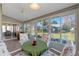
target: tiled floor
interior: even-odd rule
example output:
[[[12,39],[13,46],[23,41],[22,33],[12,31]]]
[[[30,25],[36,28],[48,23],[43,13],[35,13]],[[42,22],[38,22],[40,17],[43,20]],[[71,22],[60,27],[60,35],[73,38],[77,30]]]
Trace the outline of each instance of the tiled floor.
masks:
[[[19,51],[16,55],[13,56],[29,56],[27,55],[26,55],[23,51]]]
[[[3,40],[5,41],[13,39],[17,39],[17,37],[10,36],[4,37],[3,35]]]
[[[7,46],[8,51],[11,52],[16,50],[20,48],[21,48],[21,46],[18,40],[16,39],[12,40],[5,41],[5,42]]]

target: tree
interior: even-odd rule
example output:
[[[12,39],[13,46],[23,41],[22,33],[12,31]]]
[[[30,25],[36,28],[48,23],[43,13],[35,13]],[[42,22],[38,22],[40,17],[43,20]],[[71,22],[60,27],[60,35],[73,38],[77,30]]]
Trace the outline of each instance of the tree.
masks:
[[[69,32],[71,28],[71,23],[69,22],[67,22],[63,24],[62,29],[66,31],[64,32]]]
[[[58,24],[57,21],[56,22],[54,19],[53,24]]]

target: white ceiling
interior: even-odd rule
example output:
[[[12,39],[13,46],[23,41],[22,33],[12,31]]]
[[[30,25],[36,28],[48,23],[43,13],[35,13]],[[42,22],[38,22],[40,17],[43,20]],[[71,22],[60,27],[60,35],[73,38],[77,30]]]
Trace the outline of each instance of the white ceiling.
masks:
[[[70,3],[40,3],[39,6],[40,4],[40,9],[36,10],[33,10],[29,7],[31,3],[15,3],[17,4],[13,3],[5,3],[7,4],[2,4],[2,9],[3,15],[4,15],[15,18],[16,19],[22,21],[26,21],[30,19],[35,18],[42,15],[52,12],[65,8],[71,6],[76,4]]]

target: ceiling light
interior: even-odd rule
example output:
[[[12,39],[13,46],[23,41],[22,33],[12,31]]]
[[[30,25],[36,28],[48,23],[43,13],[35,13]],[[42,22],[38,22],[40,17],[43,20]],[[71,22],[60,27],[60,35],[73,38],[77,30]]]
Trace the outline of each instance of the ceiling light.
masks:
[[[34,3],[30,5],[30,9],[31,8],[35,10],[36,10],[40,8],[39,4],[35,3]]]

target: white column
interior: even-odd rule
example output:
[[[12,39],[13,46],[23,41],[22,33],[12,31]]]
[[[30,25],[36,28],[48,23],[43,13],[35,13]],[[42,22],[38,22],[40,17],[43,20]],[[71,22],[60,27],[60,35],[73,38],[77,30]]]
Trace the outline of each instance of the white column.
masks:
[[[6,44],[3,42],[2,37],[2,29],[1,31],[2,27],[2,8],[1,10],[2,5],[0,3],[0,56],[10,56],[10,53],[8,52]]]
[[[76,56],[79,56],[79,5],[76,11],[77,15],[77,23],[76,34],[77,32],[76,39]]]
[[[1,6],[0,4],[0,41],[2,36],[1,35],[2,30],[1,32],[1,24],[2,22],[1,21],[2,17]]]

